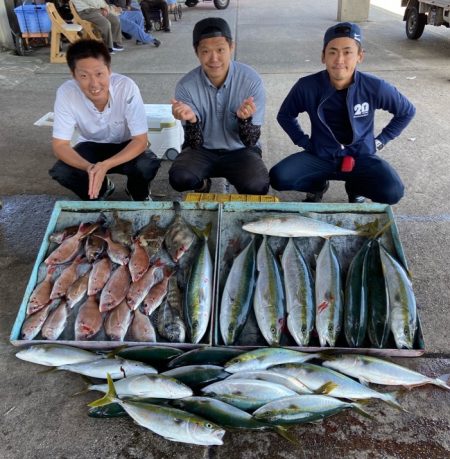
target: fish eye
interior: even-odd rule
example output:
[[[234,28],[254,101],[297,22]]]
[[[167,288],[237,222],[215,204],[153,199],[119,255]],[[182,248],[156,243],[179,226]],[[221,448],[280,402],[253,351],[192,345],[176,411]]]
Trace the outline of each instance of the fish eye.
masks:
[[[205,425],[208,429],[212,429],[213,427],[214,426],[210,423],[206,423]]]

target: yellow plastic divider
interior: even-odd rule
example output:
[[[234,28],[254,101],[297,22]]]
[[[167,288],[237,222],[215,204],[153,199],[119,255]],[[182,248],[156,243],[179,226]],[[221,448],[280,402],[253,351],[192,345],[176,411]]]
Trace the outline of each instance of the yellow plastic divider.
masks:
[[[232,201],[251,202],[279,202],[279,199],[277,197],[270,195],[256,195],[234,194],[210,193],[188,193],[185,197],[184,202],[198,202],[202,201],[217,202],[228,202]]]

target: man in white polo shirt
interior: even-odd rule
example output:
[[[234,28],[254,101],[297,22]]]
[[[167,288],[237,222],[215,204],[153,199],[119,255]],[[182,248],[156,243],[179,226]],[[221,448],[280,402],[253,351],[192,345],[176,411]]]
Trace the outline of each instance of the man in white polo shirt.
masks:
[[[144,106],[138,87],[130,78],[111,72],[111,57],[105,45],[95,40],[80,40],[69,46],[66,56],[73,79],[65,82],[58,88],[54,109],[53,139],[52,143],[53,151],[58,160],[49,172],[51,177],[73,192],[82,200],[106,199],[114,190],[114,184],[107,176],[108,172],[127,175],[126,191],[133,200],[148,200],[150,194],[149,187],[161,163],[150,150],[146,150],[148,142],[147,133],[148,129]],[[78,144],[72,147],[70,141],[76,128],[80,135]]]

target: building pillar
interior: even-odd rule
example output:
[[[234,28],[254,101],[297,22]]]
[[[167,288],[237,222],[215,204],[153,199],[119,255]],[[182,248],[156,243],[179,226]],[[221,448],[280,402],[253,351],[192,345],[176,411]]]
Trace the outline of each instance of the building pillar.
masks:
[[[369,16],[370,0],[339,0],[338,5],[337,20],[340,22],[360,22],[367,21]]]

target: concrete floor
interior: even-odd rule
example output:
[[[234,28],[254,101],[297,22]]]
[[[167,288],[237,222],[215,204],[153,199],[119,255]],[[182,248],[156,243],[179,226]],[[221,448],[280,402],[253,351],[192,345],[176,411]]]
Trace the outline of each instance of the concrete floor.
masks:
[[[399,393],[398,398],[409,412],[403,413],[376,402],[367,408],[377,421],[364,419],[354,413],[340,414],[321,423],[294,428],[301,446],[291,444],[271,433],[227,433],[223,447],[204,448],[168,442],[125,419],[97,421],[86,416],[86,405],[96,394],[70,397],[84,385],[79,377],[66,373],[39,373],[41,368],[16,359],[9,335],[54,203],[57,199],[74,199],[46,175],[54,160],[50,147],[50,128],[32,126],[33,122],[52,109],[56,89],[69,75],[64,64],[49,64],[49,48],[37,48],[24,58],[5,51],[0,54],[0,104],[2,115],[0,126],[0,194],[3,204],[0,214],[0,372],[1,458],[232,458],[435,458],[450,458],[450,393],[432,386]],[[448,151],[450,108],[450,32],[443,28],[427,27],[420,41],[407,41],[401,16],[377,7],[371,7],[369,21],[362,23],[366,58],[360,69],[372,72],[396,85],[417,106],[417,115],[401,137],[390,144],[382,153],[398,170],[407,187],[405,198],[394,207],[401,238],[413,277],[415,291],[420,310],[427,353],[421,358],[396,360],[402,364],[431,376],[450,373],[448,305],[450,301],[449,285],[450,187],[447,172],[450,168]],[[267,90],[267,111],[262,140],[265,160],[271,166],[296,149],[275,121],[277,110],[288,91],[299,77],[321,69],[320,55],[323,31],[335,22],[338,1],[327,0],[294,2],[287,0],[232,0],[228,9],[218,12],[209,1],[194,8],[183,7],[183,20],[172,24],[172,34],[156,33],[164,44],[159,48],[136,46],[130,41],[125,52],[113,56],[113,70],[130,76],[138,83],[146,103],[169,103],[177,80],[197,63],[190,44],[193,25],[200,19],[209,16],[221,16],[228,20],[236,37],[236,58],[255,67],[262,74]],[[167,167],[165,163],[158,175],[152,190],[164,200],[179,198],[167,185]],[[345,202],[346,196],[342,183],[333,183],[325,198],[325,202]],[[285,193],[279,197],[284,200],[302,200],[302,193]],[[375,121],[378,130],[389,117],[381,112]],[[121,186],[112,199],[126,199]],[[223,183],[215,181],[215,191],[223,191]]]

